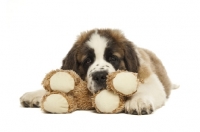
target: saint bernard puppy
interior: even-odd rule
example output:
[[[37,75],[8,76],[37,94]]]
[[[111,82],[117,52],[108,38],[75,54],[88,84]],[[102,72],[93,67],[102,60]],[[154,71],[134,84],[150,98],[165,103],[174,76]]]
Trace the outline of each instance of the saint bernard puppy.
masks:
[[[64,59],[62,64],[61,69],[68,70],[73,70],[80,75],[82,79],[87,81],[87,86],[90,91],[94,93],[106,87],[106,77],[108,73],[113,72],[119,69],[122,70],[127,70],[133,72],[137,72],[139,79],[143,81],[139,87],[137,92],[132,97],[128,99],[125,105],[125,112],[130,114],[139,115],[151,114],[154,111],[164,105],[167,98],[169,97],[171,89],[177,85],[172,85],[165,69],[162,63],[155,54],[148,50],[136,46],[123,35],[120,30],[106,29],[96,29],[81,33],[77,40],[74,44],[72,48]],[[26,107],[39,107],[41,98],[45,94],[45,90],[37,90],[39,91],[29,92],[24,94],[20,99],[21,104]]]

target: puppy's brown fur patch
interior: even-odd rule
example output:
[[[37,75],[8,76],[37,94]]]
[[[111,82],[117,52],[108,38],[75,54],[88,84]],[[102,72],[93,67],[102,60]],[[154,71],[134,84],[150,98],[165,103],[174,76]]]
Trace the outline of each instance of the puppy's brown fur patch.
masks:
[[[137,49],[139,53],[141,58],[144,62],[140,64],[139,73],[138,75],[141,80],[143,80],[148,77],[149,77],[151,73],[155,73],[158,77],[165,89],[166,95],[166,97],[169,97],[172,86],[171,82],[169,78],[165,69],[165,68],[162,63],[155,54],[148,50],[147,49],[137,48]]]

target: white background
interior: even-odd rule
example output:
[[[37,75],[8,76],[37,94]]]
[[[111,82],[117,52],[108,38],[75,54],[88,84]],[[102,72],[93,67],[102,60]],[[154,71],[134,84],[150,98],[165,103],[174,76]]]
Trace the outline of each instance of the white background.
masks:
[[[126,0],[120,1],[96,0],[33,0],[9,0],[5,1],[1,0],[0,5],[0,75],[1,79],[0,84],[0,131],[77,131],[160,131],[192,131],[190,132],[200,131],[200,97],[199,76],[200,72],[199,67],[200,56],[199,52],[200,36],[200,4],[199,0],[140,0]],[[46,73],[53,69],[60,68],[62,60],[72,46],[80,32],[94,28],[116,28],[122,30],[128,39],[132,41],[137,45],[151,50],[156,53],[163,62],[167,70],[172,81],[181,85],[179,89],[173,90],[171,95],[165,106],[155,112],[151,115],[143,116],[138,116],[122,114],[106,115],[94,113],[90,111],[77,111],[71,114],[60,115],[48,114],[42,113],[40,109],[22,108],[19,103],[19,98],[23,93],[41,88],[41,81]]]

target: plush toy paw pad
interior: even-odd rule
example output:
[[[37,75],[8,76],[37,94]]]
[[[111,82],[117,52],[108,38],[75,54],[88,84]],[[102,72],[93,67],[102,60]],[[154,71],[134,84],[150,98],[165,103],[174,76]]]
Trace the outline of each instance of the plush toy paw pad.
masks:
[[[45,110],[45,111],[53,113],[67,113],[69,108],[69,105],[67,100],[66,99],[66,98],[59,94],[52,94],[48,96],[47,96],[43,104],[43,106]]]
[[[50,79],[50,86],[52,90],[56,90],[64,92],[66,92],[66,93],[74,89],[75,84],[74,80],[72,76],[65,72],[56,72]]]
[[[119,96],[110,91],[106,90],[102,90],[99,94],[97,94],[95,98],[95,102],[96,106],[99,110],[100,111],[104,113],[112,113],[115,109],[119,107],[120,100]]]
[[[116,90],[121,93],[125,95],[128,95],[133,93],[137,90],[138,82],[137,76],[130,72],[121,72],[120,74],[119,72],[113,80],[113,85]]]

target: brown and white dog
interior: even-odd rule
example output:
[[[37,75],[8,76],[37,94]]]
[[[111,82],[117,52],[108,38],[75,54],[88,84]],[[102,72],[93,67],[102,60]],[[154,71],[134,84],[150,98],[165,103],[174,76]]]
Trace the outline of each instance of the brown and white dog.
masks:
[[[155,54],[150,51],[146,49],[140,48],[135,45],[124,36],[119,30],[105,29],[97,29],[84,32],[80,35],[75,43],[72,48],[64,59],[62,64],[61,69],[68,70],[73,70],[80,75],[82,79],[86,80],[88,89],[93,93],[94,93],[101,89],[105,88],[106,84],[106,75],[111,72],[118,70],[126,70],[134,72],[137,72],[139,77],[143,82],[139,87],[137,92],[130,98],[128,100],[125,105],[125,109],[126,113],[132,114],[139,115],[149,114],[164,105],[165,101],[169,97],[171,89],[176,86],[171,83],[166,71],[160,60],[156,56]],[[24,94],[20,99],[22,105],[26,107],[40,106],[41,97],[45,94],[45,90],[37,90],[39,91],[29,92]]]

